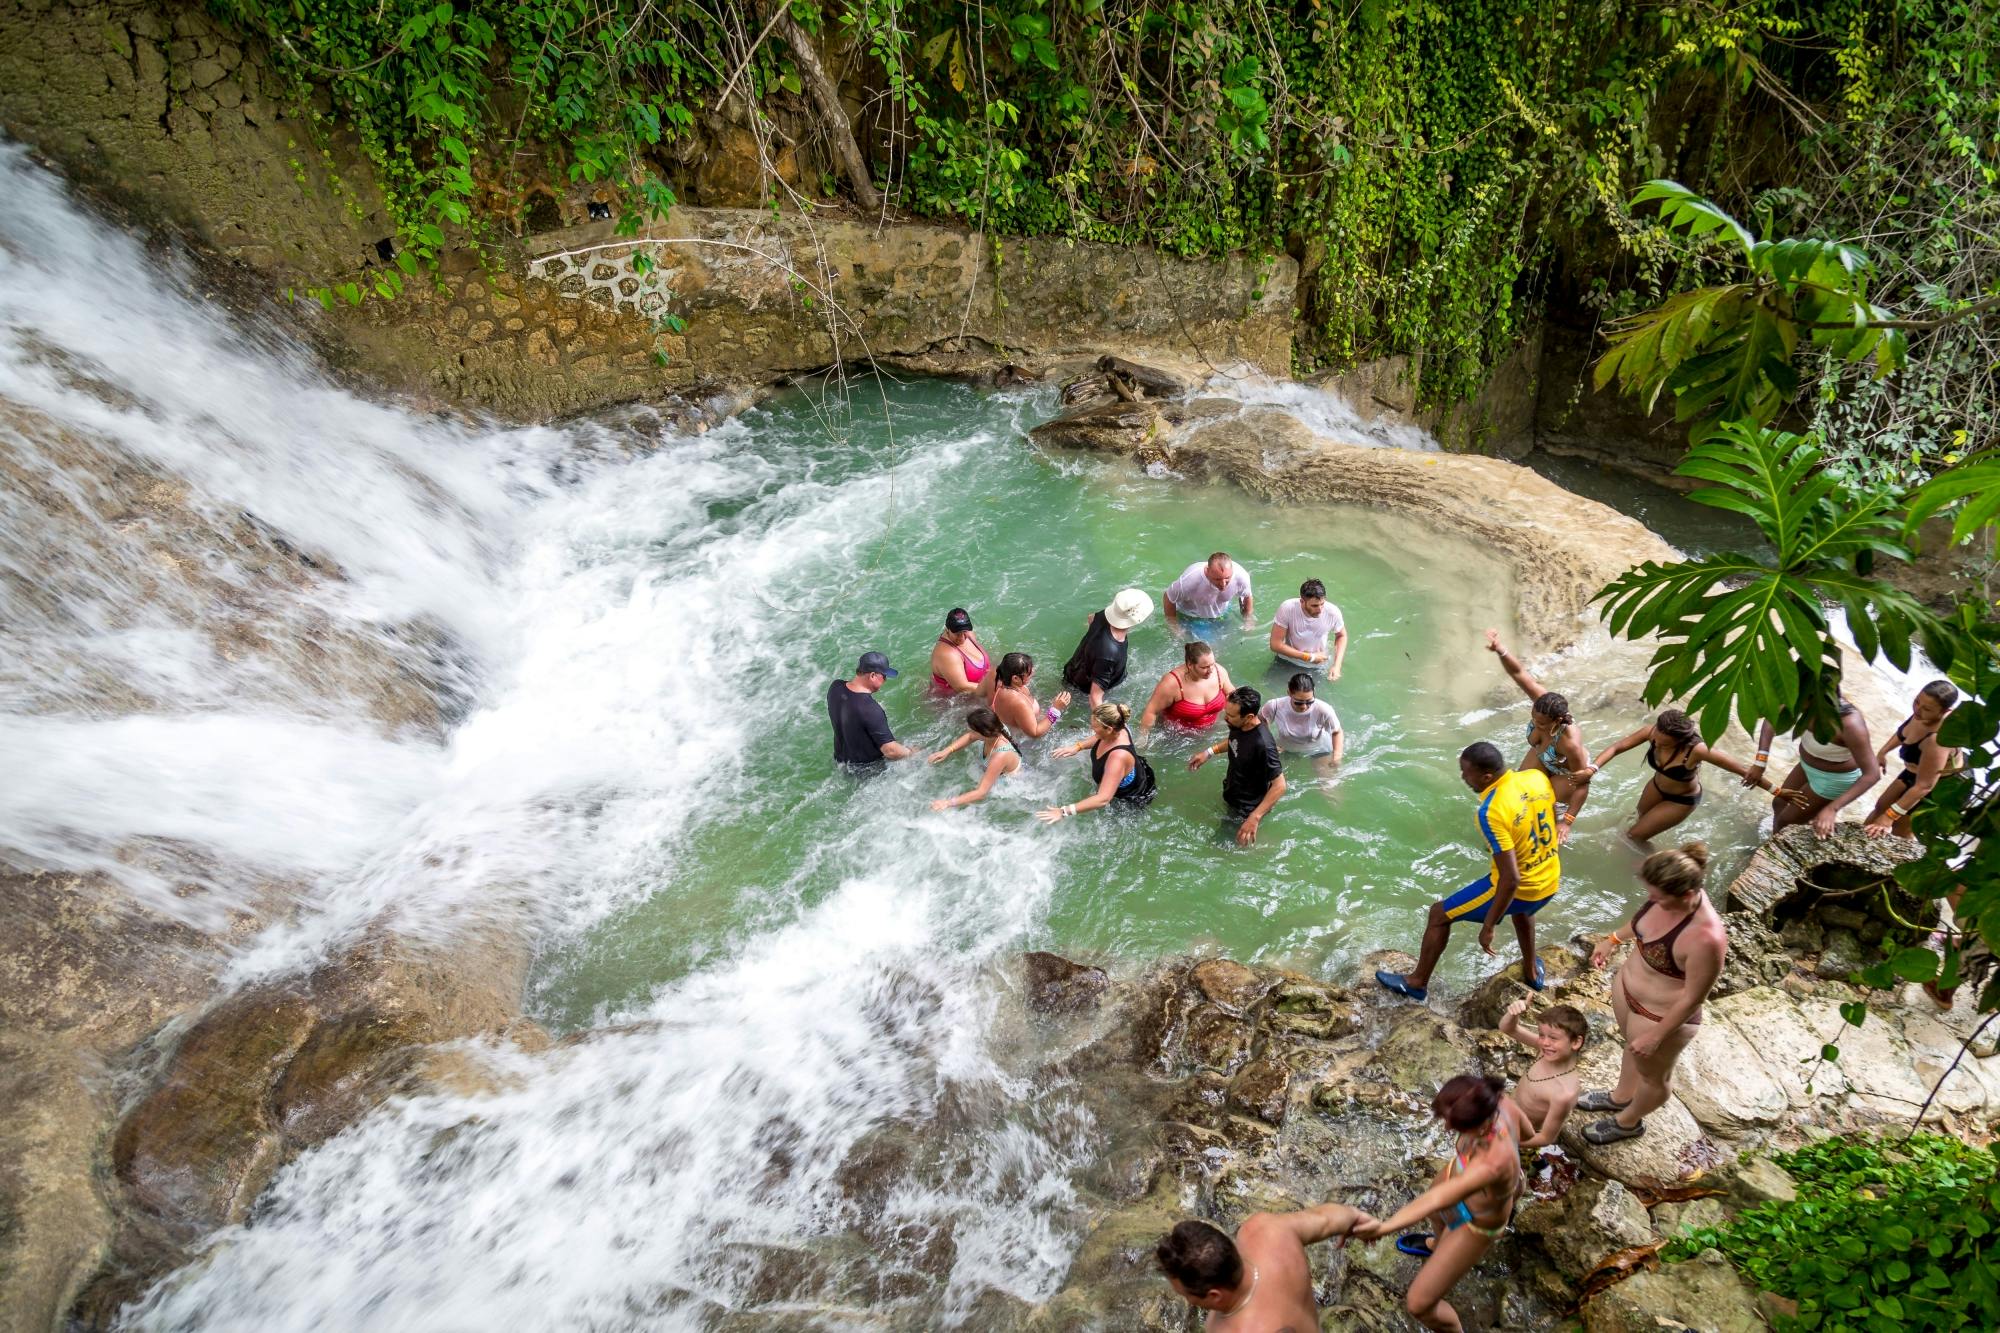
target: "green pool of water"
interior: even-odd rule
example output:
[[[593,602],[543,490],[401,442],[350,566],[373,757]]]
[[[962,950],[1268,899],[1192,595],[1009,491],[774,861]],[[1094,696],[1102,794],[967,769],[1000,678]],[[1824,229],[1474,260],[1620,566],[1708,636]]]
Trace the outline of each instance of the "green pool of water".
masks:
[[[1033,899],[1018,946],[1139,960],[1201,947],[1342,976],[1375,948],[1415,949],[1425,905],[1486,871],[1455,757],[1464,744],[1490,738],[1518,757],[1528,709],[1480,645],[1488,624],[1515,639],[1510,568],[1493,553],[1395,516],[1358,508],[1268,506],[1229,487],[1145,474],[1126,462],[1039,451],[1024,430],[1053,412],[1052,394],[994,394],[937,382],[869,384],[838,403],[798,392],[770,401],[701,444],[737,480],[704,499],[705,519],[651,534],[663,581],[694,567],[754,591],[758,623],[742,626],[728,678],[715,681],[715,708],[751,717],[740,750],[714,770],[727,800],[671,850],[671,869],[590,930],[550,948],[537,973],[540,1008],[558,1025],[599,1020],[805,910],[857,875],[938,888],[937,898]],[[927,802],[973,785],[976,760],[964,754],[935,767],[913,760],[861,785],[831,772],[823,691],[865,649],[884,649],[904,673],[881,697],[899,738],[927,752],[956,736],[965,706],[929,694],[927,660],[947,608],[967,606],[989,652],[1030,651],[1045,702],[1090,610],[1131,584],[1155,597],[1187,564],[1221,548],[1252,572],[1260,627],[1222,636],[1219,653],[1236,682],[1279,693],[1291,669],[1275,667],[1265,641],[1271,612],[1309,576],[1324,580],[1352,636],[1342,680],[1323,687],[1347,731],[1347,764],[1326,784],[1303,758],[1287,760],[1291,791],[1266,821],[1257,847],[1238,849],[1221,819],[1221,761],[1189,774],[1184,763],[1204,738],[1160,730],[1147,748],[1162,790],[1145,812],[1095,813],[1048,829],[1032,811],[1089,793],[1087,760],[1056,762],[1031,745],[1027,766],[983,806],[934,815]],[[1540,915],[1545,938],[1608,927],[1635,898],[1636,853],[1617,839],[1644,777],[1634,756],[1599,782],[1565,863],[1564,894]],[[1131,672],[1115,696],[1137,708],[1182,651],[1158,614],[1133,634]],[[1684,829],[1732,852],[1749,846],[1761,807],[1717,790]],[[766,556],[729,554],[782,524],[816,549],[765,586]],[[1606,684],[1587,649],[1554,668],[1553,683],[1581,699]],[[1465,930],[1439,977],[1449,987],[1493,968]],[[1638,724],[1639,717],[1590,717],[1579,708],[1593,750]],[[1081,709],[1073,708],[1058,739],[1082,735]]]

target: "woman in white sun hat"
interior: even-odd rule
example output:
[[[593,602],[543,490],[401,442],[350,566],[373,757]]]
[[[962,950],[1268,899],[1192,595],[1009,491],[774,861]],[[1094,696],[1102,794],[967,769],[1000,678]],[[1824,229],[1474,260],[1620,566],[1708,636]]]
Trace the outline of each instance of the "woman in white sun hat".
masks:
[[[1118,593],[1102,611],[1091,613],[1085,635],[1064,667],[1064,680],[1074,691],[1087,692],[1092,709],[1102,703],[1105,695],[1125,680],[1128,654],[1127,633],[1151,615],[1154,603],[1147,593],[1135,588],[1128,588]]]

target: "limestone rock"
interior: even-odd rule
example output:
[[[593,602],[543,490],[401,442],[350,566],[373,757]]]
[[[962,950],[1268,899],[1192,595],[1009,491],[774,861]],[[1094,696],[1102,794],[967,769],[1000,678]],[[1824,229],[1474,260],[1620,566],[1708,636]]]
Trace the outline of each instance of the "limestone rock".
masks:
[[[1822,954],[1815,966],[1815,974],[1825,980],[1846,980],[1863,966],[1863,946],[1854,932],[1836,927],[1827,930]]]
[[[1673,1078],[1675,1094],[1702,1127],[1719,1135],[1738,1136],[1756,1127],[1774,1125],[1790,1107],[1790,1098],[1753,1047],[1728,1020],[1709,1015],[1682,1054]]]
[[[1230,1085],[1228,1099],[1232,1109],[1274,1126],[1282,1124],[1286,1113],[1292,1072],[1281,1063],[1268,1059],[1259,1059],[1251,1062],[1240,1071]]]
[[[1182,1050],[1193,1063],[1228,1074],[1232,1073],[1247,1060],[1254,1038],[1254,1029],[1249,1022],[1214,1005],[1201,1005],[1190,1015],[1182,1042]]]
[[[106,1249],[113,1231],[113,1217],[93,1182],[93,1158],[110,1097],[94,1061],[60,1039],[23,1032],[0,1032],[0,1329],[7,1333],[42,1333],[60,1327],[79,1288]]]
[[[1570,1116],[1562,1132],[1561,1145],[1590,1169],[1627,1185],[1655,1186],[1677,1182],[1706,1164],[1711,1152],[1696,1121],[1676,1096],[1671,1096],[1664,1105],[1646,1116],[1644,1135],[1605,1146],[1593,1145],[1582,1137],[1582,1128],[1600,1117],[1594,1113],[1580,1112]],[[1579,1064],[1579,1086],[1585,1091],[1614,1086],[1623,1050],[1615,1040],[1587,1046]]]
[[[1827,1042],[1840,1046],[1839,1064],[1857,1106],[1882,1116],[1907,1120],[1923,1104],[1930,1087],[1916,1076],[1913,1056],[1892,1023],[1883,1015],[1871,1012],[1859,1028],[1846,1023],[1834,1002],[1816,997],[1800,1003],[1801,1018]]]
[[[1272,1005],[1265,1021],[1275,1031],[1320,1039],[1331,1039],[1347,1035],[1355,1029],[1357,1022],[1354,1003],[1340,989],[1295,976],[1285,976],[1272,991]]]
[[[1423,1007],[1414,1008],[1396,1020],[1375,1051],[1371,1067],[1378,1068],[1390,1086],[1418,1095],[1426,1104],[1444,1082],[1460,1074],[1481,1071],[1472,1041],[1463,1028]]]
[[[1585,1333],[1671,1333],[1675,1330],[1697,1330],[1701,1333],[1764,1333],[1767,1327],[1752,1289],[1718,1251],[1710,1250],[1686,1262],[1664,1265],[1656,1271],[1641,1271],[1593,1296],[1580,1310]]]
[[[1190,980],[1206,999],[1233,1014],[1245,1014],[1273,989],[1276,980],[1232,960],[1218,958],[1205,960],[1196,964],[1190,974]]]
[[[1568,983],[1597,985],[1596,976],[1588,966],[1587,957],[1567,948],[1543,947],[1537,951],[1544,971],[1545,987],[1539,994],[1526,986],[1522,979],[1522,964],[1518,959],[1479,982],[1458,1007],[1458,1020],[1468,1028],[1496,1028],[1506,1008],[1518,999],[1529,999],[1531,1012],[1558,1001],[1556,995]]]
[[[1657,1237],[1663,1240],[1675,1239],[1697,1229],[1720,1226],[1729,1218],[1723,1202],[1713,1198],[1699,1198],[1679,1203],[1662,1203],[1652,1210],[1650,1219],[1651,1225]]]
[[[1724,923],[1728,933],[1728,946],[1721,974],[1711,994],[1717,998],[1759,986],[1775,984],[1792,970],[1792,960],[1783,938],[1766,925],[1761,917],[1748,911],[1725,914]]]
[[[1050,421],[1034,427],[1029,433],[1036,442],[1046,446],[1104,451],[1129,455],[1138,453],[1156,437],[1164,425],[1159,409],[1149,403],[1113,400],[1075,408]]]
[[[1917,841],[1898,837],[1872,838],[1863,833],[1859,822],[1841,822],[1831,837],[1821,839],[1808,824],[1785,828],[1758,849],[1726,892],[1726,911],[1746,910],[1770,918],[1775,908],[1801,895],[1809,902],[1817,901],[1820,891],[1802,880],[1841,890],[1868,880],[1892,875],[1897,866],[1922,854]],[[1933,905],[1926,920],[1936,917]]]
[[[1023,968],[1027,999],[1030,1008],[1042,1013],[1069,1013],[1093,1006],[1101,999],[1109,985],[1108,975],[1100,968],[1076,963],[1049,952],[1030,952],[1023,955]]]
[[[196,1021],[181,1040],[157,1086],[126,1115],[113,1141],[113,1168],[135,1204],[188,1238],[242,1219],[259,1190],[289,1153],[329,1137],[415,1077],[421,1045],[501,1030],[514,1015],[526,962],[525,949],[511,939],[462,944],[448,957],[420,952],[412,946],[376,939],[302,976],[254,986],[231,995]]]
[[[1928,1088],[1944,1077],[1938,1100],[1949,1109],[1979,1116],[1990,1124],[2000,1119],[2000,1056],[1977,1054],[1978,1046],[1961,1052],[1962,1037],[1930,1014],[1915,1011],[1901,1017],[1902,1034],[1911,1053],[1915,1077]],[[1879,1016],[1871,1015],[1871,1023]]]
[[[1585,1276],[1615,1252],[1652,1241],[1654,1235],[1645,1207],[1618,1181],[1587,1178],[1558,1198],[1527,1203],[1516,1214],[1516,1229],[1538,1238],[1557,1269],[1572,1282]]]
[[[1838,1096],[1847,1090],[1847,1079],[1839,1065],[1820,1061],[1823,1039],[1790,996],[1778,989],[1760,988],[1714,1000],[1706,1007],[1712,1021],[1727,1021],[1762,1058],[1765,1068],[1784,1091],[1795,1109],[1809,1104],[1814,1096]]]
[[[1791,1202],[1797,1199],[1796,1184],[1786,1171],[1766,1156],[1738,1158],[1720,1167],[1712,1176],[1713,1183],[1727,1190],[1727,1206],[1732,1210],[1739,1211],[1767,1202]]]

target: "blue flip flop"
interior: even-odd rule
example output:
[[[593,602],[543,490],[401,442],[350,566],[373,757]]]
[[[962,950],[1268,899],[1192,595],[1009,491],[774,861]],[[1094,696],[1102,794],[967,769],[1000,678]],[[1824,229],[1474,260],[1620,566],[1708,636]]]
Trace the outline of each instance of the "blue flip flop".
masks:
[[[1398,1237],[1395,1248],[1402,1253],[1424,1259],[1432,1258],[1434,1251],[1433,1246],[1434,1238],[1431,1233],[1411,1233]]]
[[[1538,956],[1536,961],[1534,978],[1527,983],[1530,989],[1537,992],[1545,990],[1546,978],[1545,970],[1542,959]]]
[[[1427,989],[1410,986],[1403,975],[1378,969],[1375,974],[1376,981],[1386,989],[1418,1002],[1424,1001],[1427,996]]]

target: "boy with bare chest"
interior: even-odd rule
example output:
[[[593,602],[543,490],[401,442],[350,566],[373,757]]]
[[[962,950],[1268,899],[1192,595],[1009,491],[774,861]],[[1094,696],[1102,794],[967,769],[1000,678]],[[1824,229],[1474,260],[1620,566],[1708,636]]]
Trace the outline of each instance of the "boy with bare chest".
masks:
[[[1537,1053],[1538,1058],[1514,1088],[1514,1098],[1534,1131],[1519,1142],[1524,1151],[1554,1144],[1565,1121],[1580,1096],[1576,1068],[1589,1028],[1582,1013],[1570,1005],[1554,1005],[1544,1011],[1535,1025],[1520,1022],[1529,1001],[1524,998],[1513,1002],[1500,1021],[1498,1030]]]

